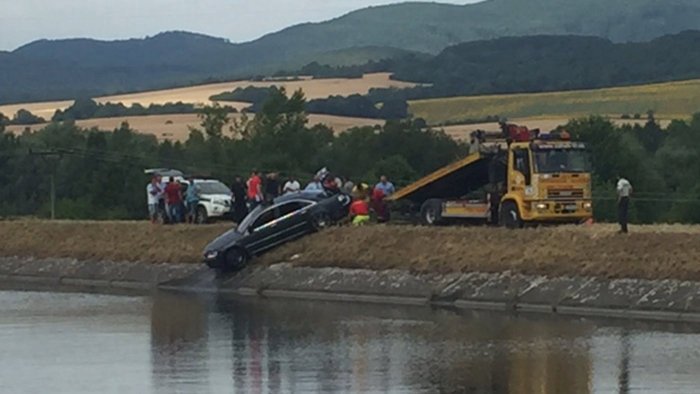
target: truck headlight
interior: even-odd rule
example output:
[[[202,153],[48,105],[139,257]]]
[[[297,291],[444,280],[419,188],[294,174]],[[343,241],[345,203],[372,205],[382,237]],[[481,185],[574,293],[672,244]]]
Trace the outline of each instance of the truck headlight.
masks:
[[[537,203],[536,205],[535,203],[535,208],[540,211],[543,211],[548,209],[548,204],[544,203]]]
[[[592,203],[590,202],[584,202],[583,205],[584,210],[588,210],[586,211],[592,210]]]

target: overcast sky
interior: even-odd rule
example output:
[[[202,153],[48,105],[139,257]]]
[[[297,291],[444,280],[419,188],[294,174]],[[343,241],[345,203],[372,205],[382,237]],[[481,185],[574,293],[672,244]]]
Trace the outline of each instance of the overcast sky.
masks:
[[[390,0],[2,0],[0,7],[0,50],[11,50],[29,42],[42,38],[56,38],[85,37],[103,39],[142,37],[169,30],[186,30],[230,39],[235,42],[247,41],[294,24],[311,21],[321,21],[336,17],[353,10],[373,5],[396,3]],[[478,0],[440,0],[444,3],[467,4]]]

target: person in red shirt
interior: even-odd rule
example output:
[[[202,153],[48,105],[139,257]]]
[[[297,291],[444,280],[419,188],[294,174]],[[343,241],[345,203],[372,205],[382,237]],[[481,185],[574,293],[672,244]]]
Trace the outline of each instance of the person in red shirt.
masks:
[[[370,221],[369,213],[370,213],[369,205],[366,199],[360,198],[356,198],[353,202],[350,207],[350,216],[352,220],[353,225],[359,226],[364,224]]]
[[[250,211],[263,201],[262,179],[260,177],[258,172],[254,170],[251,175],[251,176],[247,182],[247,196],[250,207],[249,206]]]
[[[377,221],[380,223],[385,223],[389,221],[389,213],[387,205],[384,199],[386,196],[384,192],[381,188],[375,187],[372,192],[371,198],[372,200],[372,207],[376,215]]]
[[[176,179],[171,179],[164,191],[166,196],[166,201],[169,218],[171,223],[178,223],[182,222],[182,204],[183,200],[182,195],[182,189],[180,183]]]

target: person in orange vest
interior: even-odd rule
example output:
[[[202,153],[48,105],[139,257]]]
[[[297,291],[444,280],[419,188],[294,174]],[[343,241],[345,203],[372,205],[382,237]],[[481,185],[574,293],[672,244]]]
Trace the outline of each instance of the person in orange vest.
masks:
[[[352,224],[356,226],[364,225],[370,221],[370,212],[369,205],[366,199],[361,197],[356,197],[350,207],[350,216],[352,220]]]

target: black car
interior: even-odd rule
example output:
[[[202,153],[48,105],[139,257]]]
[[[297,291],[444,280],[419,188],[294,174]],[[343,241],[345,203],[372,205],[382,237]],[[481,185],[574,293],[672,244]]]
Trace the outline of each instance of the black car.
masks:
[[[209,267],[228,272],[236,271],[242,269],[251,257],[259,255],[279,245],[324,228],[347,217],[351,200],[350,196],[341,193],[319,192],[303,192],[284,196],[277,198],[270,204],[258,206],[250,212],[237,228],[229,231],[218,237],[205,248],[204,255],[204,261]]]

